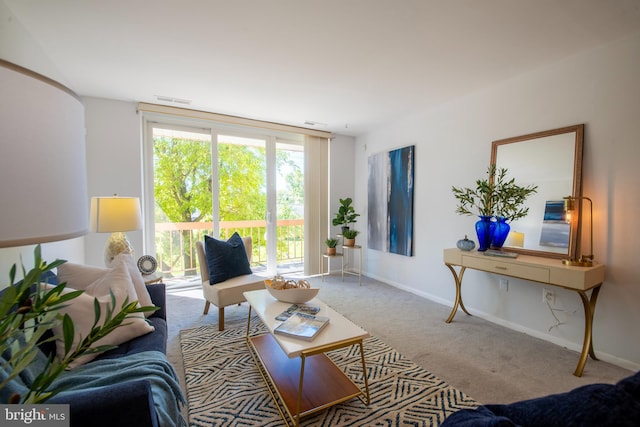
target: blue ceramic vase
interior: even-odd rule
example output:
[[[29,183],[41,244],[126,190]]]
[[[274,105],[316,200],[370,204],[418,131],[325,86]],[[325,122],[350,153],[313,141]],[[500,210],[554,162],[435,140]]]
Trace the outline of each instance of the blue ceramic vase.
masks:
[[[501,249],[509,233],[510,229],[510,225],[506,222],[506,218],[502,217],[496,217],[495,225],[491,242],[491,247],[497,249]]]
[[[479,215],[480,220],[476,222],[475,227],[478,240],[478,251],[486,251],[491,245],[495,222],[491,221],[492,216],[487,216]]]

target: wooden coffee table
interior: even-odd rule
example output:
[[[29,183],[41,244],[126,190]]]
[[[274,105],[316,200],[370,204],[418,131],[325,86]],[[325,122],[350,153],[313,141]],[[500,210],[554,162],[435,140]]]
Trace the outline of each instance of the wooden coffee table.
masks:
[[[247,344],[254,359],[283,419],[287,425],[298,426],[301,418],[342,402],[358,397],[368,406],[370,401],[363,346],[363,339],[369,336],[368,332],[357,326],[315,297],[309,303],[320,307],[319,316],[330,317],[330,322],[312,342],[273,334],[273,330],[282,322],[274,318],[287,309],[291,304],[278,301],[271,296],[266,289],[243,293],[250,306],[247,328]],[[359,346],[364,382],[364,390],[357,386],[325,353],[337,349],[354,345]],[[269,333],[250,337],[251,311],[255,311],[267,328]]]

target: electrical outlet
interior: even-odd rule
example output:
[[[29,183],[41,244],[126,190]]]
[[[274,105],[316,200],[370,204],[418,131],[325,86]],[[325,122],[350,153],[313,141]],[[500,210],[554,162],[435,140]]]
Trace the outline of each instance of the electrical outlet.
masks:
[[[499,290],[501,291],[508,292],[508,287],[509,283],[507,279],[500,279],[499,282]]]
[[[555,305],[556,296],[555,292],[549,289],[543,288],[543,290],[542,299],[543,303],[547,303],[551,305]]]

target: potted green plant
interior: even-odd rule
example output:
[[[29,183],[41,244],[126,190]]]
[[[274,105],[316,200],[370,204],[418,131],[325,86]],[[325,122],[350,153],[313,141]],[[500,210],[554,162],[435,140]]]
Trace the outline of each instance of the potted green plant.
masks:
[[[359,231],[352,229],[348,229],[344,231],[343,232],[343,236],[345,240],[344,244],[346,245],[344,246],[354,246],[356,237],[359,233]]]
[[[529,208],[523,206],[525,201],[529,196],[537,191],[537,185],[521,186],[515,183],[515,178],[507,179],[507,168],[496,169],[496,165],[489,165],[486,178],[476,180],[475,188],[452,186],[452,192],[458,203],[456,212],[463,215],[477,215],[480,219],[476,224],[476,231],[478,239],[479,251],[485,251],[491,246],[501,248],[508,234],[510,227],[507,222],[527,216]],[[492,217],[496,217],[496,221],[491,221]]]
[[[350,225],[354,224],[360,215],[356,213],[354,208],[352,204],[352,198],[347,198],[343,199],[339,199],[340,203],[339,209],[332,221],[333,226],[342,226],[342,232],[344,235],[344,231],[350,227]]]
[[[325,240],[325,242],[327,246],[327,254],[330,255],[335,255],[336,253],[336,247],[338,243],[338,239],[330,237]]]
[[[5,288],[0,296],[0,352],[3,356],[0,360],[0,370],[10,374],[0,380],[0,391],[25,370],[36,354],[37,348],[46,331],[56,325],[61,325],[63,330],[65,354],[62,360],[54,357],[48,359],[40,373],[23,395],[15,394],[10,396],[8,402],[0,402],[13,404],[22,403],[34,404],[43,402],[63,390],[54,386],[54,380],[75,360],[82,355],[109,350],[116,347],[109,345],[93,345],[127,321],[127,317],[131,314],[157,310],[157,307],[140,307],[137,301],[125,300],[119,310],[115,305],[115,296],[111,294],[111,303],[103,314],[98,303],[94,306],[95,322],[89,335],[81,339],[75,347],[73,341],[76,334],[73,322],[69,314],[60,314],[60,309],[84,292],[74,291],[64,292],[67,283],[62,283],[50,289],[45,289],[39,285],[44,274],[66,262],[60,259],[48,264],[41,257],[41,249],[39,245],[34,249],[34,267],[28,271],[22,266],[23,279],[16,282],[16,264],[10,270],[10,284]]]

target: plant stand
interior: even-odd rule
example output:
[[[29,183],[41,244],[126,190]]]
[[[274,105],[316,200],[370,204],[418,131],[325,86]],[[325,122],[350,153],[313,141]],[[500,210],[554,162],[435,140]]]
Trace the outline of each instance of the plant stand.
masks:
[[[342,267],[342,281],[344,281],[344,274],[349,274],[358,276],[359,282],[360,287],[362,283],[362,246],[358,245],[349,246],[344,244],[342,247],[344,252]],[[349,259],[350,257],[349,252],[352,251],[357,251],[359,256],[358,270],[353,269],[349,269]]]
[[[328,253],[323,253],[320,260],[321,266],[321,278],[324,282],[324,275],[331,275],[331,260],[336,258],[340,258],[341,262],[341,271],[344,271],[344,258],[342,253],[337,253],[333,255],[327,254]],[[325,258],[327,261],[327,273],[324,272],[324,262]]]

